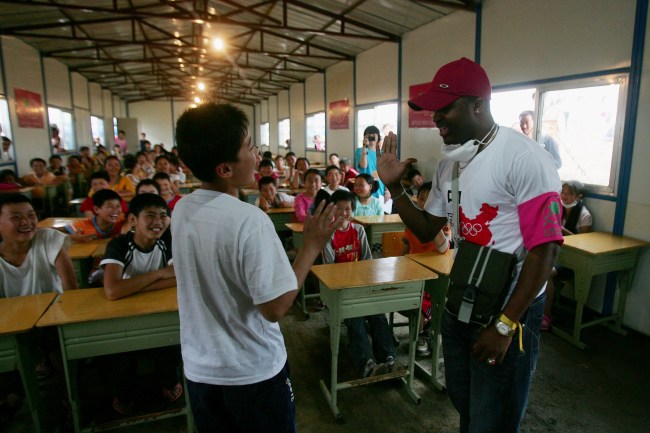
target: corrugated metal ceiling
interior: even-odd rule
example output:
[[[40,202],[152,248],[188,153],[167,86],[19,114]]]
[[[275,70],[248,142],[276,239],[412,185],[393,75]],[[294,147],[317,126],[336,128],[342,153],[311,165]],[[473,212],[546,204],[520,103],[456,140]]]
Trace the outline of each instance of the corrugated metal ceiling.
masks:
[[[202,93],[195,87],[198,82],[205,83],[207,95],[211,98],[247,104],[256,103],[342,60],[352,60],[354,56],[382,42],[395,42],[406,32],[458,10],[475,10],[475,0],[233,0],[0,0],[0,34],[14,36],[35,47],[43,56],[57,59],[85,77],[129,101],[171,97],[189,99]],[[212,41],[217,36],[226,43],[223,52],[213,48]]]

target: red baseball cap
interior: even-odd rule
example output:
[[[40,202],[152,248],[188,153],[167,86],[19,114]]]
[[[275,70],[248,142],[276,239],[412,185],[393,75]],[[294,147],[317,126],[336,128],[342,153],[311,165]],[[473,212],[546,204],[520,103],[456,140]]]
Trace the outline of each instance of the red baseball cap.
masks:
[[[438,110],[450,104],[462,96],[473,96],[485,99],[490,99],[491,95],[491,85],[486,73],[480,65],[464,57],[443,66],[438,70],[431,83],[429,90],[410,100],[407,104],[414,110],[419,111],[424,110],[433,111]]]

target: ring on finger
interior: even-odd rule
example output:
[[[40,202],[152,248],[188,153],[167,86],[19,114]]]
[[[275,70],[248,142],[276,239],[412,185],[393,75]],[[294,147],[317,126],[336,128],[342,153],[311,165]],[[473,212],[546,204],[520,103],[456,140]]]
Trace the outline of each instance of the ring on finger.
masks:
[[[490,358],[488,359],[487,360],[487,364],[492,366],[495,365],[496,365],[496,359]]]

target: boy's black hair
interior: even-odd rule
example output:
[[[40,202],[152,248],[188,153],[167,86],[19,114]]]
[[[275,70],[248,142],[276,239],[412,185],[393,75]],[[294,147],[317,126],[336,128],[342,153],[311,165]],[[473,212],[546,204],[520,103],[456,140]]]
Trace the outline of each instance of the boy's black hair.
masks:
[[[409,181],[411,180],[416,176],[420,175],[421,177],[421,172],[415,168],[411,166],[407,172],[406,177]]]
[[[134,196],[129,205],[128,213],[137,217],[141,212],[147,208],[151,208],[153,207],[166,209],[165,210],[168,216],[170,215],[170,210],[165,200],[159,195],[151,193],[145,193]]]
[[[91,174],[89,179],[89,183],[91,183],[93,179],[103,179],[107,181],[108,182],[110,182],[110,178],[109,174],[105,171],[101,170],[102,171],[96,171]]]
[[[138,151],[135,155],[136,159],[140,156],[144,156],[147,157],[147,152],[140,150],[142,151]]]
[[[2,211],[2,209],[5,205],[12,204],[29,203],[31,206],[32,204],[31,200],[25,195],[16,193],[10,194],[0,194],[0,214]]]
[[[107,200],[118,200],[121,204],[121,198],[119,194],[111,189],[102,189],[94,194],[92,197],[94,206],[100,208]]]
[[[123,161],[123,165],[125,169],[130,171],[134,169],[137,163],[137,160],[135,156],[131,154],[127,154],[126,156],[125,154]]]
[[[79,149],[80,152],[87,150],[90,150],[90,147],[88,146],[81,146]]]
[[[351,165],[349,158],[345,157],[341,158],[340,157],[339,164],[341,164]]]
[[[6,141],[11,142],[11,140],[6,136],[2,136],[1,135],[0,140],[4,142]]]
[[[104,163],[104,167],[108,162],[108,161],[112,160],[116,160],[120,165],[120,167],[122,167],[122,163],[118,157],[114,155],[108,155],[105,159]]]
[[[326,206],[330,203],[331,199],[332,196],[326,191],[322,189],[317,192],[317,193],[314,200],[314,203],[311,209],[310,209],[312,214],[322,201],[325,201],[325,206]]]
[[[360,178],[364,179],[371,187],[371,194],[372,194],[378,191],[379,187],[378,181],[377,183],[371,174],[365,173],[361,173],[355,177],[355,179]]]
[[[263,151],[262,158],[265,159],[273,159],[273,155],[271,151],[265,151],[264,153]]]
[[[340,172],[338,173],[342,173],[341,169],[338,167],[334,165],[329,165],[331,166],[327,166],[325,170],[325,175],[326,175],[332,170],[336,170]]]
[[[51,163],[52,160],[58,159],[59,161],[63,161],[62,160],[61,156],[57,155],[53,155],[49,157],[49,162]]]
[[[13,170],[9,169],[5,169],[1,171],[0,172],[0,183],[7,183],[5,179],[9,176],[13,176],[15,180],[16,179],[17,179],[16,173]]]
[[[317,174],[321,180],[322,182],[322,175],[320,171],[318,169],[314,168],[309,168],[311,169],[306,170],[304,174],[305,181],[309,174]]]
[[[68,156],[68,165],[70,161],[70,160],[75,159],[79,162],[81,163],[81,157],[79,155],[76,154]]]
[[[34,162],[40,162],[44,164],[47,164],[45,160],[41,158],[37,157],[36,158],[32,158],[29,163],[30,167],[32,167]]]
[[[166,160],[171,163],[170,156],[169,158],[168,154],[161,154],[155,158],[154,163],[155,164],[157,164],[158,161],[163,159]]]
[[[156,181],[159,180],[166,180],[170,182],[171,182],[171,179],[168,173],[158,172],[153,176],[152,180]]]
[[[274,167],[274,164],[272,160],[270,159],[265,158],[261,160],[259,166],[260,168],[265,167]]]
[[[209,102],[187,110],[178,119],[176,127],[176,139],[180,157],[194,175],[199,179],[206,182],[213,182],[216,178],[215,168],[220,164],[226,162],[237,162],[240,149],[247,133],[249,121],[245,113],[238,108],[230,104],[220,104]]]
[[[152,179],[146,178],[147,179],[142,179],[136,186],[136,195],[140,195],[139,194],[138,192],[141,186],[151,185],[155,187],[158,192],[159,195],[160,193],[160,188],[159,184]]]
[[[330,157],[335,156],[338,158],[340,156],[336,153],[332,153],[328,156]]]
[[[307,164],[308,168],[311,166],[310,161],[305,157],[301,157],[297,158],[295,163],[294,166],[297,170],[297,166],[300,161],[305,161]]]
[[[418,189],[418,196],[420,192],[421,191],[431,191],[432,189],[432,182],[430,181],[422,184]]]
[[[263,185],[271,184],[275,185],[275,179],[272,178],[274,177],[268,176],[263,176],[265,177],[261,177],[258,182],[258,187],[260,190]]]
[[[286,159],[291,156],[296,156],[295,152],[291,151],[285,154],[285,159]]]
[[[343,190],[336,190],[331,196],[330,202],[337,203],[341,201],[347,201],[351,203],[352,212],[356,209],[356,196],[351,192]]]

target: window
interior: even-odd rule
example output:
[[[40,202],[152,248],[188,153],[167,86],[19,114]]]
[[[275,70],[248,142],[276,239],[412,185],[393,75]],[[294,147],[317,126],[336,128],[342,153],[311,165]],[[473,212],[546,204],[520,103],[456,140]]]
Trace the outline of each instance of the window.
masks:
[[[104,124],[103,119],[99,118],[100,117],[91,116],[91,132],[94,143],[100,144],[102,140],[105,135]]]
[[[260,143],[259,147],[261,148],[265,146],[269,146],[270,137],[269,128],[269,124],[267,121],[266,123],[262,123],[260,126]]]
[[[279,148],[290,149],[290,119],[284,119],[279,122],[278,128],[279,132]]]
[[[73,125],[73,117],[71,112],[52,107],[48,107],[48,114],[50,125],[51,141],[53,147],[52,152],[57,153],[74,152],[76,149],[75,137]],[[57,146],[59,150],[53,148],[56,146]]]
[[[325,112],[320,112],[306,117],[306,147],[308,150],[325,151]]]
[[[382,138],[391,131],[397,134],[398,114],[397,112],[398,108],[398,103],[388,103],[371,107],[361,108],[357,110],[357,143],[356,147],[361,147],[363,140],[363,131],[369,126],[375,126],[380,130]]]
[[[12,142],[7,150],[3,146],[2,153],[0,159],[0,164],[14,163],[15,159],[14,146],[11,128],[8,106],[6,98],[0,96],[0,135],[9,138]]]
[[[622,141],[622,127],[624,120],[625,97],[627,93],[627,75],[613,75],[559,82],[547,83],[531,89],[521,89],[513,91],[495,92],[492,97],[491,106],[495,119],[500,125],[509,126],[518,130],[518,115],[521,111],[528,110],[534,111],[534,139],[541,143],[549,136],[557,143],[562,164],[558,171],[562,180],[578,180],[587,186],[590,191],[602,194],[613,195],[616,189]]]

